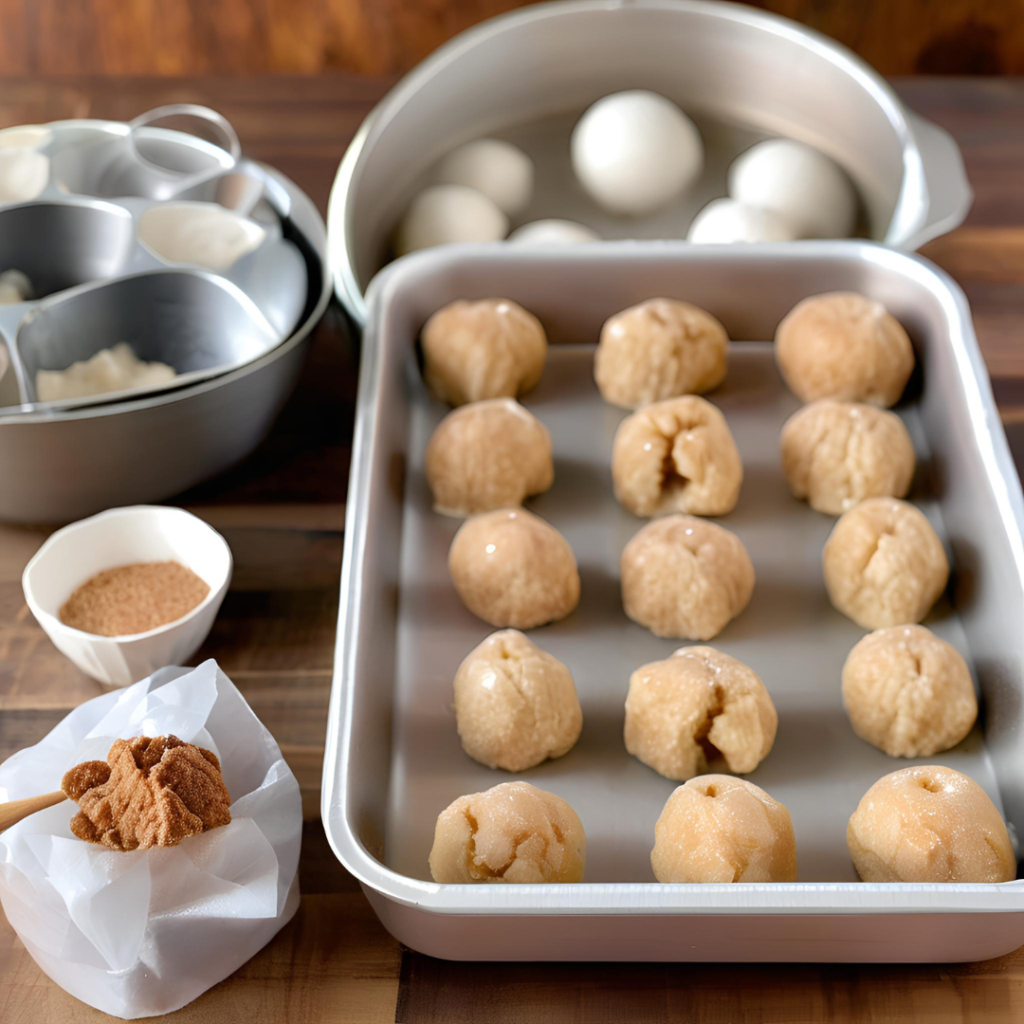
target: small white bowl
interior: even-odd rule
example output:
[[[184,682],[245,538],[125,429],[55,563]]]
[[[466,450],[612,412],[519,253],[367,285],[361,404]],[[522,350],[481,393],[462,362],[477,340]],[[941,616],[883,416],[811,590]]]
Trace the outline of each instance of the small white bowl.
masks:
[[[231,551],[223,537],[200,519],[180,508],[153,506],[134,506],[109,510],[60,529],[47,540],[26,567],[22,579],[25,598],[32,613],[57,648],[89,676],[111,687],[129,685],[168,665],[184,665],[206,639],[229,585],[233,567]],[[61,606],[81,584],[99,572],[129,563],[175,560],[201,577],[211,587],[208,596],[185,617],[143,633],[111,637],[99,636],[67,626],[58,618]]]

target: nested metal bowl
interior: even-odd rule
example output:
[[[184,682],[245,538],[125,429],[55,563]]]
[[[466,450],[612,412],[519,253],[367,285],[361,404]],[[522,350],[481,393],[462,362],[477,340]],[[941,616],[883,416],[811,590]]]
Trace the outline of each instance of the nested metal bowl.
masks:
[[[365,288],[388,258],[391,234],[400,214],[438,158],[458,144],[489,134],[521,145],[535,160],[538,172],[535,200],[517,222],[561,216],[589,224],[605,238],[681,238],[698,208],[725,191],[725,172],[733,157],[766,136],[788,136],[814,145],[842,164],[861,196],[863,235],[898,248],[913,249],[962,222],[972,199],[957,147],[946,132],[908,112],[883,78],[849,51],[829,39],[788,20],[737,4],[684,0],[577,0],[536,5],[486,22],[456,37],[406,76],[367,119],[346,154],[334,184],[329,212],[330,263],[337,293],[357,322],[366,321]],[[708,165],[695,191],[669,210],[642,220],[619,220],[600,211],[575,182],[569,161],[569,132],[584,108],[610,92],[640,88],[665,94],[694,117],[705,138]]]
[[[329,302],[325,227],[314,205],[291,181],[270,168],[239,159],[237,143],[226,121],[223,145],[158,126],[87,121],[55,123],[41,148],[50,158],[50,178],[41,193],[29,201],[0,206],[0,271],[13,268],[26,272],[36,290],[33,301],[0,307],[0,520],[58,522],[82,517],[111,506],[152,502],[182,491],[238,462],[262,440],[297,380],[308,335]],[[257,246],[223,272],[169,261],[139,239],[138,222],[153,207],[173,201],[216,201],[233,176],[253,190],[251,220],[259,229]],[[40,402],[35,385],[37,371],[65,368],[125,340],[142,360],[168,363],[178,373],[172,384],[58,402]]]

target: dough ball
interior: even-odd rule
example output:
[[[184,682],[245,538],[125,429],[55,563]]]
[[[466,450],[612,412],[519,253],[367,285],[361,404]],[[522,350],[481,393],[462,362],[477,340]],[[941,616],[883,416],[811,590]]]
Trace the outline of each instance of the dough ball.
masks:
[[[493,298],[475,301],[454,301],[430,316],[421,335],[425,382],[435,398],[456,406],[497,397],[516,397],[532,389],[540,381],[547,355],[547,339],[540,320],[509,299]]]
[[[470,612],[494,626],[528,629],[565,618],[575,609],[579,601],[580,583],[576,561],[570,546],[556,529],[539,517],[523,509],[504,509],[477,516],[466,521],[455,536],[449,554],[449,568],[456,590]]]
[[[519,772],[567,753],[575,744],[582,729],[582,713],[573,679],[566,665],[537,647],[521,632],[511,629],[493,633],[469,654],[460,667],[454,681],[454,698],[458,732],[467,755],[489,767]]]
[[[29,278],[19,270],[12,269],[0,272],[0,305],[18,304],[32,299],[34,295],[34,288]]]
[[[915,468],[915,452],[909,435],[900,418],[893,413],[864,404],[823,399],[802,408],[787,421],[781,435],[781,455],[783,471],[794,496],[808,501],[812,508],[831,515],[840,515],[868,497],[904,497],[910,488]]]
[[[627,544],[621,556],[620,569],[623,605],[627,616],[660,637],[707,640],[715,636],[746,607],[753,593],[755,578],[754,568],[741,540],[726,529],[702,519],[677,514],[658,519],[644,526]]]
[[[843,170],[831,159],[811,146],[790,139],[771,139],[758,143],[739,156],[730,167],[728,177],[731,198],[752,206],[774,211],[786,220],[799,238],[841,238],[850,236],[855,228],[857,200],[852,183]]]
[[[728,337],[723,326],[707,312],[688,303],[667,299],[651,299],[616,314],[604,324],[595,357],[595,379],[603,398],[611,404],[631,409],[653,402],[686,394],[707,392],[720,385],[727,375]]]
[[[41,194],[48,183],[50,175],[50,159],[45,155],[29,148],[10,146],[12,147],[0,147],[0,203],[13,203],[33,200]]]
[[[838,520],[825,546],[823,564],[826,588],[834,607],[867,630],[918,622],[925,617],[945,588],[949,578],[949,565],[941,542],[925,516],[910,503],[890,498],[871,498],[857,505]]]
[[[620,503],[633,514],[646,517],[678,512],[711,516],[728,514],[737,503],[743,476],[742,463],[732,435],[724,416],[713,404],[697,396],[689,395],[648,405],[623,420],[616,433],[612,457],[612,472],[616,496]]]
[[[914,366],[915,358],[910,340],[902,326],[881,304],[856,293],[835,292],[814,296],[799,302],[780,323],[775,336],[775,355],[781,374],[792,391],[805,403],[828,397],[890,408],[900,399]]]
[[[772,749],[779,719],[772,701],[760,678],[745,664],[709,646],[683,647],[666,660],[645,665],[631,675],[627,699],[624,735],[627,751],[665,777],[682,782],[718,766],[742,775],[753,771]]]
[[[523,211],[531,202],[534,182],[534,166],[532,160],[519,147],[501,140],[485,138],[460,146],[439,161],[434,170],[433,181],[441,185],[458,185],[474,189],[489,198],[501,212],[508,216],[513,216]]]
[[[695,182],[703,168],[704,150],[702,138],[694,123],[673,103],[661,95],[643,90],[631,90],[606,96],[592,105],[576,124],[571,137],[571,161],[577,178],[592,198],[609,212],[629,216],[642,216],[655,212],[675,199]]]
[[[944,766],[908,767],[883,777],[868,790],[848,823],[847,842],[858,875],[864,882],[900,882],[923,883],[952,882],[996,883],[1014,880],[1016,873],[1015,859],[1005,824],[984,790],[972,779]]]
[[[664,883],[792,882],[798,880],[795,837],[789,810],[754,784],[726,775],[706,775],[688,782],[676,789],[670,797],[655,827],[655,845],[651,855],[652,868],[658,881]]]
[[[957,745],[970,732],[976,719],[978,707],[970,671],[959,651],[919,624],[880,629],[864,637],[849,653],[842,674],[842,692],[845,706],[856,735],[894,757],[928,757]]]
[[[582,881],[585,866],[586,838],[579,817],[567,802],[553,794],[520,781],[500,784],[484,792],[460,797],[439,815],[429,862],[432,877],[436,882],[455,884],[488,883],[532,884],[537,883],[573,883]]]
[[[426,451],[426,475],[434,497],[436,511],[446,514],[464,516],[519,505],[528,497],[549,490],[554,478],[551,437],[543,424],[514,399],[501,398],[472,403],[450,412],[435,429]]]
[[[572,221],[559,219],[544,219],[528,223],[514,230],[508,238],[509,242],[539,245],[558,245],[584,243],[599,241],[600,237],[597,233],[581,224]]]
[[[460,185],[433,185],[424,189],[411,202],[396,231],[394,247],[398,256],[438,245],[465,242],[490,242],[505,239],[509,229],[508,217],[487,196],[475,189]]]
[[[700,210],[690,225],[687,237],[690,242],[702,244],[779,242],[795,240],[797,234],[781,214],[772,210],[748,205],[729,198],[720,198],[712,201]]]

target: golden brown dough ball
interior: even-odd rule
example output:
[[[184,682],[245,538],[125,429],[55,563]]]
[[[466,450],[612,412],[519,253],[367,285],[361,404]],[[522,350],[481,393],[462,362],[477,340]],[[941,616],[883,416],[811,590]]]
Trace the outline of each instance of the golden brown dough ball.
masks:
[[[817,511],[838,516],[866,498],[879,496],[903,498],[909,490],[915,469],[915,452],[906,427],[896,414],[866,404],[823,399],[802,408],[785,423],[781,437],[782,467],[793,495],[808,502]]]
[[[959,882],[996,883],[1015,879],[1016,864],[1007,829],[997,809],[981,787],[971,779],[945,766],[908,767],[883,777],[868,790],[850,819],[847,831],[848,846],[859,877],[866,882],[901,882],[924,883]]]
[[[460,797],[439,815],[429,862],[432,877],[436,882],[454,884],[485,883],[573,883],[582,881],[585,866],[586,838],[579,817],[567,802],[553,794],[520,781],[500,784],[484,792]]]
[[[728,337],[723,326],[707,312],[686,302],[659,298],[646,301],[616,314],[604,324],[595,358],[595,379],[603,398],[611,404],[631,409],[653,402],[686,394],[707,392],[721,384],[727,373]]]
[[[775,336],[775,354],[780,371],[790,389],[806,403],[828,397],[886,407],[894,405],[903,393],[915,362],[913,348],[905,330],[881,303],[854,292],[836,292],[813,296],[798,303],[780,323]]]
[[[738,537],[720,526],[692,516],[674,515],[658,519],[644,526],[627,544],[621,556],[620,569],[623,605],[628,617],[660,637],[707,641],[715,636],[746,607],[753,593],[755,578],[754,569],[746,550]]]
[[[647,405],[622,421],[616,434],[612,457],[612,472],[616,496],[621,504],[635,515],[647,517],[677,512],[710,516],[723,515],[735,508],[743,478],[742,462],[726,419],[714,405],[699,396],[689,395]]]
[[[564,618],[576,608],[579,599],[580,583],[576,561],[570,546],[557,530],[541,518],[523,509],[503,509],[473,517],[466,521],[456,534],[449,551],[449,568],[456,589],[467,608],[475,615],[494,626],[528,629]]]
[[[922,625],[905,625],[878,630],[865,636],[849,653],[842,674],[842,695],[856,735],[894,757],[927,757],[955,746],[969,733],[977,717],[978,706],[968,665],[958,651]]]
[[[562,662],[535,646],[522,632],[510,629],[493,633],[471,652],[461,664],[454,681],[454,698],[458,733],[466,754],[488,767],[518,772],[567,753],[575,744],[582,729],[582,712],[571,673]]]
[[[675,790],[667,802],[655,827],[655,844],[651,856],[652,868],[658,881],[664,883],[792,882],[797,880],[796,843],[791,819],[787,808],[752,783],[726,775],[706,775],[691,780]]]
[[[665,777],[679,781],[690,779],[722,762],[731,773],[744,774],[753,771],[773,747],[778,722],[776,709],[762,681],[747,665],[711,647],[699,646],[679,649],[670,658],[641,667],[631,675],[626,705],[624,737],[627,751]]]
[[[863,628],[872,629],[918,622],[925,617],[945,588],[949,574],[948,562],[941,542],[925,516],[910,503],[890,498],[871,498],[857,505],[838,520],[825,546],[823,564],[826,587],[833,605]]]
[[[442,308],[427,321],[421,336],[425,381],[434,397],[456,406],[492,398],[519,396],[537,385],[542,375],[547,353],[547,339],[540,320],[509,299],[492,298],[475,301],[458,300]]]
[[[426,449],[426,475],[434,497],[435,510],[444,514],[462,516],[519,505],[528,497],[547,491],[554,480],[551,437],[543,424],[514,399],[500,398],[473,403],[451,411],[436,428]]]

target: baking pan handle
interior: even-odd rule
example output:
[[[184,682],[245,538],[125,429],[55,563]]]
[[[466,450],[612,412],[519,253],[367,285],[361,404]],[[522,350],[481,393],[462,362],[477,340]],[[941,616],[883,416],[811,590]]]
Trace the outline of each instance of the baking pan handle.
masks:
[[[927,196],[927,206],[923,221],[901,247],[913,252],[926,242],[952,230],[963,222],[973,202],[973,192],[969,183],[960,150],[952,136],[944,129],[908,111],[907,116],[920,153],[921,165]]]
[[[139,159],[145,162],[151,162],[135,147],[135,133],[141,128],[159,126],[160,122],[175,119],[192,119],[203,123],[210,137],[206,139],[230,155],[232,166],[237,164],[241,156],[241,146],[233,126],[223,115],[207,107],[195,104],[169,104],[143,113],[130,122],[130,139]],[[189,132],[187,128],[179,126],[177,130],[203,137],[199,132]]]

